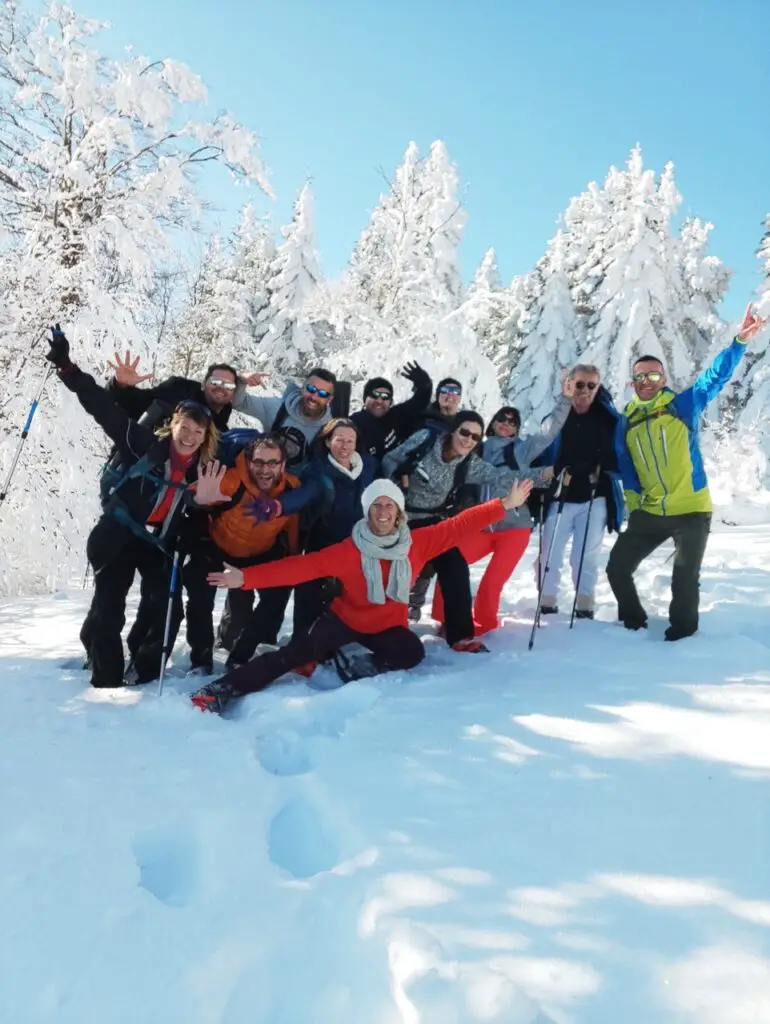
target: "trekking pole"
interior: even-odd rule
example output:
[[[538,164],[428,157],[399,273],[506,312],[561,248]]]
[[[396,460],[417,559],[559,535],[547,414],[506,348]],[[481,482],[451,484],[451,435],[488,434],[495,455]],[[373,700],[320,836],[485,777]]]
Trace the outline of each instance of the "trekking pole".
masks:
[[[167,662],[170,655],[169,644],[174,603],[178,584],[180,551],[177,547],[174,552],[165,625],[164,632],[162,655],[159,679],[158,696],[162,695]]]
[[[28,435],[37,409],[45,387],[54,370],[54,366],[49,366],[44,371],[37,391],[31,405],[25,422],[7,475],[0,496],[0,507],[4,502],[23,447]]]
[[[540,623],[540,612],[545,581],[549,572],[552,553],[571,478],[569,473],[565,468],[560,475],[558,485],[554,497],[558,497],[558,503],[553,530],[548,548],[545,567],[543,567],[542,561],[538,561],[538,570],[540,575],[535,616],[527,649],[532,650],[534,643],[535,635]]]
[[[592,482],[587,513],[586,523],[581,550],[578,569],[575,582],[575,592],[572,609],[569,628],[573,628],[577,605],[579,588],[583,567],[589,529],[591,513],[598,486],[601,471],[601,467],[597,466],[595,480]]]
[[[544,519],[545,495],[545,491],[541,489],[539,493],[539,505],[538,528],[538,564],[541,564],[542,558]]]

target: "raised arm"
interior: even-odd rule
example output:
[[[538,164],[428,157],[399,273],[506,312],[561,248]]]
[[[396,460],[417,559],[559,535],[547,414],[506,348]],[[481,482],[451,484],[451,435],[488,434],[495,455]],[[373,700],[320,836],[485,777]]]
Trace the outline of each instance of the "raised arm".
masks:
[[[244,381],[239,378],[232,405],[234,410],[242,414],[259,420],[264,431],[270,430],[284,399],[280,397],[249,394]]]
[[[539,431],[521,438],[515,444],[515,450],[517,461],[522,468],[526,468],[551,445],[558,436],[565,424],[571,409],[571,399],[563,394],[558,400],[553,410],[543,421]]]
[[[413,394],[409,399],[392,407],[391,413],[397,424],[397,430],[407,425],[426,409],[431,400],[433,387],[431,378],[427,372],[415,362],[406,365],[400,374],[411,382],[413,389]]]
[[[241,589],[250,590],[283,586],[293,586],[313,580],[336,575],[340,569],[342,549],[352,543],[347,540],[310,554],[295,555],[272,562],[243,569],[243,583]],[[215,574],[209,575],[209,582],[217,583],[220,577],[224,577],[227,573]]]

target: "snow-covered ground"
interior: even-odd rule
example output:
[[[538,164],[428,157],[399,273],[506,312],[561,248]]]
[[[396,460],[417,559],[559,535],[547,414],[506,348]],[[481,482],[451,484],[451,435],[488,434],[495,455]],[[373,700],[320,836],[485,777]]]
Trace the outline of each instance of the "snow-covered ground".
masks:
[[[615,626],[605,586],[600,622],[547,621],[531,654],[526,649],[534,595],[528,557],[507,593],[511,618],[492,640],[490,657],[456,656],[435,640],[419,670],[320,693],[294,681],[247,699],[229,721],[196,712],[184,697],[192,682],[173,675],[161,700],[152,691],[90,692],[83,674],[60,665],[78,652],[77,632],[90,593],[81,591],[0,606],[3,736],[0,748],[0,1020],[9,1024],[580,1024],[760,1024],[770,1020],[770,527],[721,527],[711,540],[703,580],[702,633],[676,646],[662,643],[662,618],[641,636]],[[665,612],[670,549],[661,549],[639,576],[656,616]]]

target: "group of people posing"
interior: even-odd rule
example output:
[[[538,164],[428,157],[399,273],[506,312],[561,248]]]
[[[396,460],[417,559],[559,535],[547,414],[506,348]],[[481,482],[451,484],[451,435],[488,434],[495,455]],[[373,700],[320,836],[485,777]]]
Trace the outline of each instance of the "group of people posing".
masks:
[[[535,520],[541,521],[541,545],[536,565],[541,614],[557,614],[562,562],[570,540],[576,617],[592,619],[604,532],[619,532],[606,569],[624,627],[638,631],[648,623],[632,577],[642,560],[668,538],[676,547],[667,641],[691,636],[698,628],[699,574],[710,526],[711,503],[698,441],[700,415],[729,379],[762,321],[749,309],[734,340],[685,392],[669,389],[661,360],[643,354],[631,368],[635,396],[620,415],[595,366],[580,363],[564,374],[562,393],[538,431],[522,437],[520,413],[505,405],[486,426],[479,413],[462,407],[463,382],[446,377],[436,385],[416,362],[402,370],[414,390],[409,400],[395,405],[393,382],[379,376],[365,383],[362,409],[350,415],[343,402],[350,389],[320,366],[275,398],[248,389],[265,388],[265,374],[242,374],[226,363],[210,366],[201,382],[174,376],[150,388],[129,353],[114,360],[114,377],[104,388],[71,360],[69,341],[57,326],[48,355],[60,379],[114,443],[101,483],[102,514],[88,538],[87,555],[95,578],[92,604],[81,632],[93,686],[114,687],[156,680],[184,618],[193,675],[212,676],[216,647],[227,650],[226,673],[192,694],[194,705],[219,712],[234,698],[263,688],[288,671],[310,675],[320,663],[332,663],[344,681],[415,666],[425,657],[423,645],[408,623],[419,619],[430,581],[436,576],[432,613],[447,644],[458,653],[485,653],[484,635],[497,628],[501,591],[525,552]],[[138,571],[141,580],[139,609],[128,635],[128,667],[122,642],[127,597]],[[291,640],[283,646],[276,645],[292,590],[294,604]],[[259,430],[227,429],[233,409],[259,422]],[[491,554],[473,600],[468,566]],[[224,614],[215,632],[214,613],[217,586],[228,590]]]

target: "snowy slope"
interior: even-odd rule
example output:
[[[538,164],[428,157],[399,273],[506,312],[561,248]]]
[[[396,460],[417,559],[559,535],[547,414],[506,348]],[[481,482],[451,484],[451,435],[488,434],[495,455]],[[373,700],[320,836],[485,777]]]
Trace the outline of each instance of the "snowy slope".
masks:
[[[61,659],[78,653],[76,634],[90,593],[79,592],[0,606],[1,668],[4,725],[0,769],[0,1020],[9,1024],[583,1024],[759,1024],[770,1019],[770,914],[767,795],[770,754],[770,527],[746,526],[718,531],[706,556],[702,635],[677,645],[663,644],[661,620],[645,636],[627,634],[613,623],[604,590],[601,622],[548,621],[531,655],[525,649],[534,595],[528,558],[508,592],[511,619],[491,641],[491,657],[454,656],[436,641],[419,670],[320,694],[294,682],[245,700],[232,721],[204,716],[188,707],[189,681],[173,676],[161,701],[147,688],[111,695],[88,690],[82,673],[61,668]],[[639,578],[658,615],[665,609],[669,550],[662,548]]]

